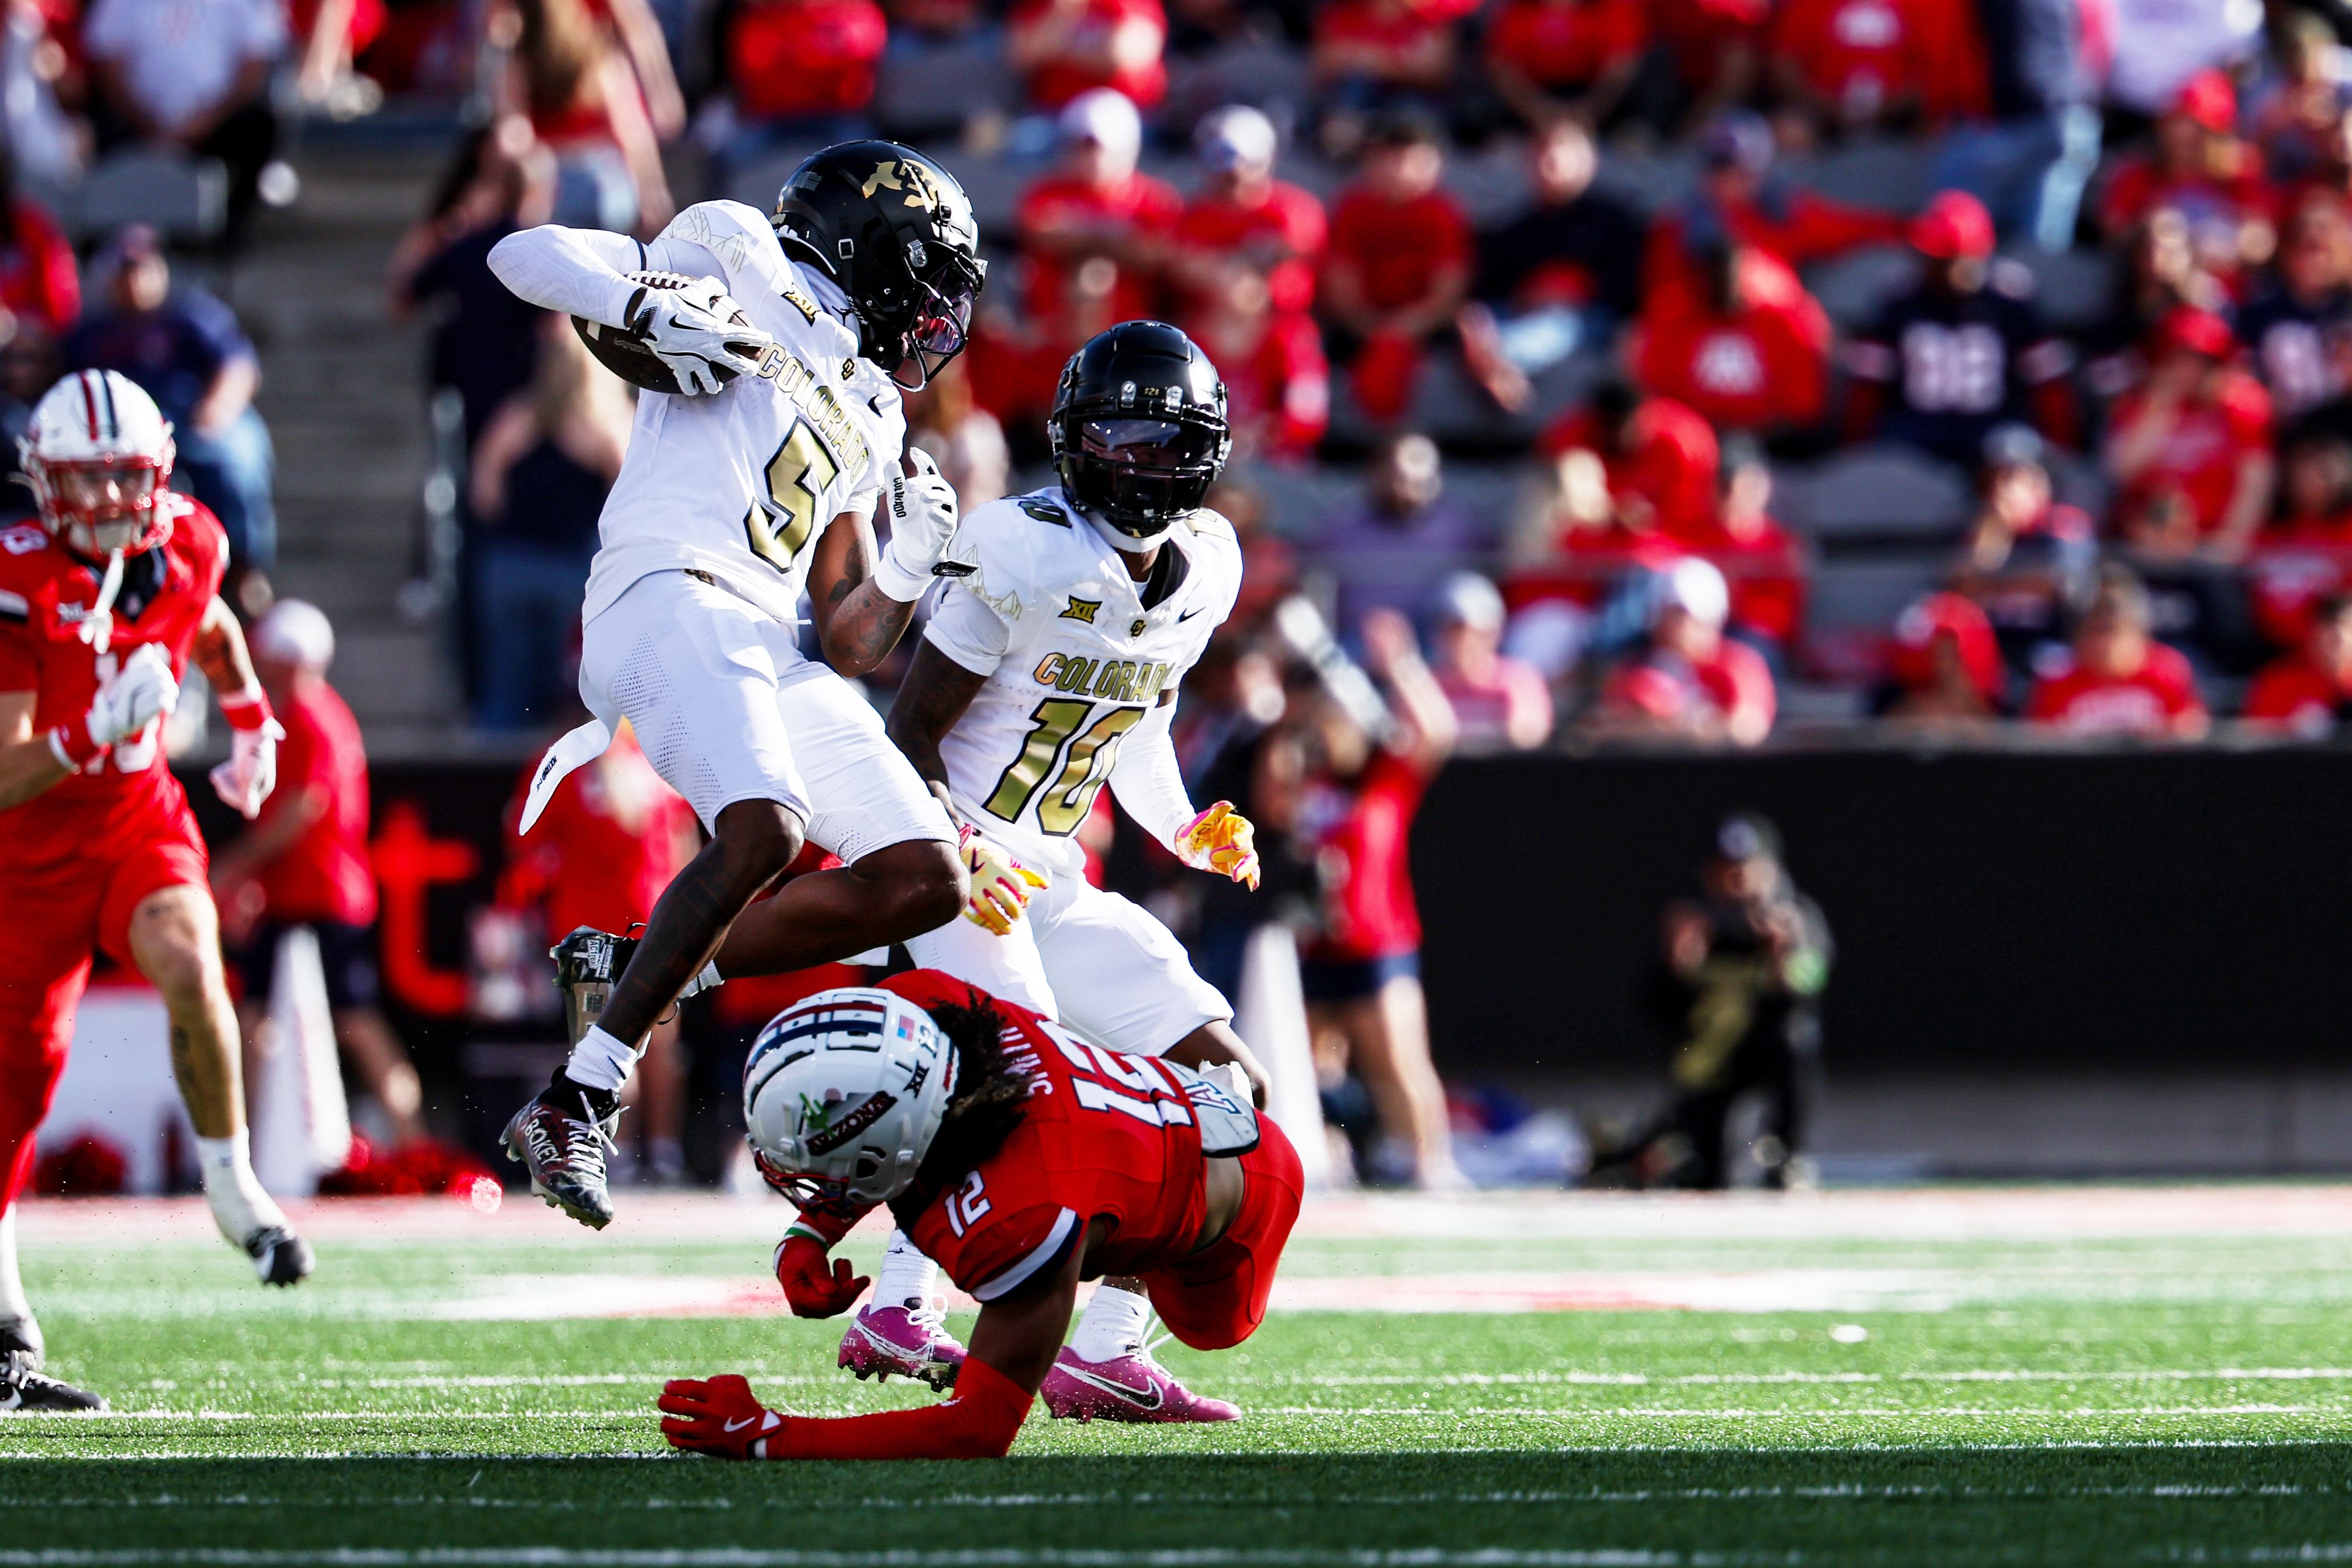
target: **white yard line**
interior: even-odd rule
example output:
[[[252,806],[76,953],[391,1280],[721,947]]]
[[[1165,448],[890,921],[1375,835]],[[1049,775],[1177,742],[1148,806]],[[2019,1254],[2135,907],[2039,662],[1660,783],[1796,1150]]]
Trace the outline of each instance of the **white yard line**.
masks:
[[[1800,1561],[1793,1554],[1597,1549],[1523,1550],[1516,1549],[1166,1549],[1075,1550],[1043,1548],[886,1549],[856,1552],[734,1548],[639,1550],[514,1547],[282,1551],[204,1548],[175,1550],[0,1550],[0,1568],[278,1568],[282,1565],[324,1563],[341,1568],[1269,1568],[1327,1564],[1340,1568],[1675,1568],[1686,1564],[1781,1563]]]

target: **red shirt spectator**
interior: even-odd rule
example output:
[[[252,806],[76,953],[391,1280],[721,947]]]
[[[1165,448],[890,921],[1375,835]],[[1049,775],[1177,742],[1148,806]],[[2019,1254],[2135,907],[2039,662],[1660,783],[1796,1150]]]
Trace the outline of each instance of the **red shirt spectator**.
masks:
[[[2256,626],[2272,644],[2284,648],[2304,647],[2319,607],[2352,580],[2352,515],[2282,527],[2263,536],[2247,558],[2244,569],[2248,593]]]
[[[1348,268],[1361,282],[1361,297],[1375,311],[1395,311],[1426,299],[1443,276],[1458,268],[1465,278],[1475,250],[1471,224],[1455,198],[1441,187],[1399,196],[1358,183],[1340,193],[1332,216],[1331,246],[1333,264]]]
[[[1759,116],[1741,111],[1723,115],[1700,138],[1701,170],[1696,197],[1664,213],[1652,227],[1643,262],[1651,293],[1705,289],[1704,268],[1691,237],[1695,226],[1707,228],[1734,244],[1761,251],[1792,269],[1833,258],[1862,246],[1899,242],[1909,226],[1892,215],[1840,203],[1776,179],[1770,172],[1775,154],[1772,129]]]
[[[1328,426],[1330,396],[1329,371],[1316,322],[1305,312],[1249,310],[1244,302],[1205,310],[1194,319],[1190,329],[1223,375],[1228,394],[1228,416],[1234,437],[1236,455],[1289,461],[1309,458]]]
[[[875,93],[877,67],[887,45],[887,27],[883,10],[872,0],[760,0],[734,12],[727,31],[727,67],[738,112],[750,120],[783,120],[856,113],[866,110]]]
[[[285,813],[307,813],[310,822],[281,854],[257,867],[256,879],[264,893],[264,917],[278,926],[325,921],[364,927],[376,918],[377,894],[368,847],[370,800],[366,755],[359,726],[343,700],[320,678],[311,676],[294,684],[278,715],[288,733],[278,746],[277,784],[256,826],[258,831]]]
[[[1452,23],[1462,11],[1452,5],[1423,0],[1326,0],[1316,12],[1313,26],[1312,68],[1316,82],[1322,88],[1350,81],[1368,83],[1376,89],[1434,91],[1446,87],[1454,70]]]
[[[541,908],[549,937],[557,938],[582,925],[620,933],[648,919],[654,904],[685,864],[693,811],[656,773],[631,734],[624,730],[594,763],[576,770],[560,784],[528,837],[513,832],[531,775],[526,771],[508,814],[508,866],[499,886],[499,902],[509,908]]]
[[[1028,305],[1033,322],[1052,337],[1070,308],[1074,275],[1099,260],[1114,268],[1108,321],[1159,316],[1160,265],[1181,212],[1181,200],[1172,187],[1137,170],[1142,130],[1132,105],[1115,92],[1098,89],[1073,100],[1061,117],[1066,153],[1062,167],[1031,186],[1022,198],[1016,221],[1030,269]]]
[[[1351,785],[1324,780],[1311,789],[1303,815],[1318,866],[1327,868],[1322,929],[1304,948],[1303,956],[1317,963],[1359,963],[1412,953],[1421,946],[1422,930],[1411,878],[1408,849],[1411,827],[1424,797],[1430,777],[1406,759],[1378,749]]]
[[[1650,25],[1644,0],[1506,0],[1488,23],[1486,42],[1489,72],[1500,91],[1523,118],[1538,124],[1576,100],[1590,121],[1605,122],[1620,103],[1648,46]]]
[[[1685,89],[1701,99],[1701,111],[1717,105],[1706,100],[1715,97],[1727,63],[1743,72],[1753,71],[1754,57],[1766,34],[1771,14],[1770,0],[1650,0],[1652,33],[1664,45],[1669,60]],[[1719,95],[1726,103],[1740,94]]]
[[[80,310],[80,289],[74,249],[52,219],[37,205],[21,199],[5,202],[5,226],[0,228],[0,305],[16,316],[39,324],[53,336],[60,335],[78,320]]]
[[[1806,574],[1797,542],[1769,514],[1771,476],[1759,450],[1746,443],[1748,450],[1727,460],[1716,506],[1696,525],[1667,525],[1667,536],[1692,553],[1715,564],[1728,581],[1730,595],[1729,624],[1786,647],[1802,627],[1807,597]]]
[[[1996,632],[1986,612],[1971,599],[1952,591],[1929,594],[1908,606],[1896,620],[1888,658],[1890,671],[1906,694],[1891,710],[1896,716],[1927,719],[1988,718],[2000,709],[2006,683],[2003,660]]]
[[[2145,385],[2120,399],[2112,412],[2108,460],[2124,490],[2120,510],[2127,516],[2148,513],[2151,502],[2185,512],[2183,525],[2191,535],[2233,558],[2243,553],[2270,508],[2276,473],[2272,452],[2273,404],[2261,382],[2230,363],[2237,346],[2230,329],[2217,315],[2183,306],[2168,317],[2157,334],[2158,361]]]
[[[1205,299],[1234,268],[1250,268],[1264,274],[1273,308],[1279,311],[1305,310],[1313,304],[1317,272],[1328,246],[1328,227],[1321,202],[1307,191],[1271,176],[1276,144],[1273,126],[1255,110],[1237,105],[1216,112],[1197,136],[1209,179],[1186,205],[1174,234],[1179,274],[1197,298]]]
[[[2263,258],[2271,249],[2282,210],[2278,194],[2264,179],[2259,152],[2236,137],[2237,105],[2234,88],[2225,72],[2208,70],[2189,79],[2172,109],[2158,119],[2154,153],[2129,155],[2116,163],[2096,206],[2101,227],[2110,237],[2128,233],[2158,206],[2177,209],[2188,219],[2199,261],[2224,283],[2237,283],[2248,263]]]
[[[1826,408],[1831,328],[1824,311],[1788,268],[1758,250],[1733,247],[1713,264],[1714,284],[1703,297],[1661,289],[1636,324],[1637,336],[1628,354],[1637,377],[1651,393],[1682,403],[1719,427],[1758,431],[1818,425]]]
[[[1776,74],[1785,93],[1811,104],[1832,125],[1866,125],[1910,113],[1937,121],[1958,107],[1948,81],[1956,73],[1954,62],[1966,58],[1961,34],[1967,20],[1951,0],[1787,0],[1772,24],[1771,45]]]
[[[2186,657],[2152,638],[2147,593],[2131,573],[2111,568],[2076,632],[2072,656],[2036,682],[2027,701],[2028,719],[2071,735],[2195,739],[2204,734],[2210,721]]]
[[[2352,713],[2352,600],[2339,595],[2329,597],[2314,616],[2303,647],[2274,661],[2256,678],[2248,698],[2243,717],[2252,722],[2282,728],[2305,739],[2324,739],[2335,731],[2339,718]]]
[[[1591,450],[1600,458],[1613,503],[1647,508],[1654,526],[1675,538],[1703,533],[1716,510],[1719,451],[1717,435],[1707,421],[1685,405],[1660,395],[1635,400],[1628,389],[1605,385],[1588,408],[1566,413],[1539,437],[1538,450],[1549,458],[1572,449]]]
[[[1597,718],[1602,730],[1746,745],[1759,744],[1768,736],[1777,713],[1777,697],[1769,668],[1757,651],[1721,635],[1728,612],[1728,590],[1721,573],[1706,562],[1685,558],[1667,572],[1646,647],[1613,669],[1603,688]]]
[[[1168,25],[1160,0],[1016,0],[1008,15],[1011,59],[1025,78],[1029,100],[1042,110],[1057,110],[1091,88],[1110,88],[1143,108],[1158,105],[1167,93],[1167,75],[1162,57]]]

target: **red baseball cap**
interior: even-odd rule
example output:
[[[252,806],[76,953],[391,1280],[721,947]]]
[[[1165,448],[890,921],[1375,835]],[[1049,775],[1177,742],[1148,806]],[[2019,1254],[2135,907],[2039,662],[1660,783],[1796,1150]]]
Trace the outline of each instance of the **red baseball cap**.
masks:
[[[1972,195],[1957,189],[1937,193],[1908,226],[1909,243],[1925,256],[1937,259],[1990,256],[1995,247],[1996,238],[1992,219],[1983,204]]]
[[[2226,133],[2235,131],[2237,120],[2237,95],[2230,76],[2219,68],[2205,69],[2191,77],[2183,86],[2170,111],[2186,116],[2209,131]]]
[[[2238,344],[2232,329],[2219,314],[2194,306],[2183,305],[2177,307],[2163,319],[2157,331],[2158,344],[2164,349],[2182,349],[2217,361],[2233,358]]]

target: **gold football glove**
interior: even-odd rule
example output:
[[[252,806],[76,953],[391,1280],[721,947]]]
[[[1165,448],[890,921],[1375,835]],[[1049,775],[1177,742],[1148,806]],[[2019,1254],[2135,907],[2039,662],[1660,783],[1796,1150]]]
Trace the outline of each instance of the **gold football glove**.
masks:
[[[1022,916],[1033,890],[1047,888],[1048,880],[980,836],[969,824],[961,828],[960,848],[971,877],[971,894],[963,915],[999,937],[1006,936]]]
[[[1260,865],[1254,843],[1254,824],[1235,811],[1229,801],[1219,801],[1197,815],[1177,831],[1172,847],[1179,858],[1191,867],[1221,874],[1255,890],[1260,881]]]

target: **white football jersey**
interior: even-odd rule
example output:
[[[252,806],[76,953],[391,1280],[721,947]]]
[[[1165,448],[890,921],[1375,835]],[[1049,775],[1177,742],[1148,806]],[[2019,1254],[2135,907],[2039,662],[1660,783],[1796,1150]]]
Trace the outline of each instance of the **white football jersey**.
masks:
[[[717,200],[688,207],[648,246],[640,268],[719,278],[750,322],[777,340],[759,368],[712,395],[640,393],[627,457],[604,509],[583,616],[592,618],[639,579],[659,570],[683,568],[706,572],[782,622],[794,621],[807,574],[808,549],[837,514],[870,511],[904,446],[905,426],[898,390],[887,374],[858,356],[858,331],[819,302],[816,289],[785,256],[767,219],[746,204]]]
[[[1181,582],[1149,610],[1121,555],[1056,486],[984,505],[964,518],[961,536],[977,550],[977,573],[948,583],[925,637],[958,664],[988,679],[940,745],[956,813],[1021,858],[1052,874],[1078,876],[1085,858],[1074,837],[1111,772],[1122,739],[1198,659],[1236,600],[1243,564],[1233,525],[1213,510],[1201,510],[1171,530],[1164,547],[1177,558],[1154,571],[1182,569]]]

